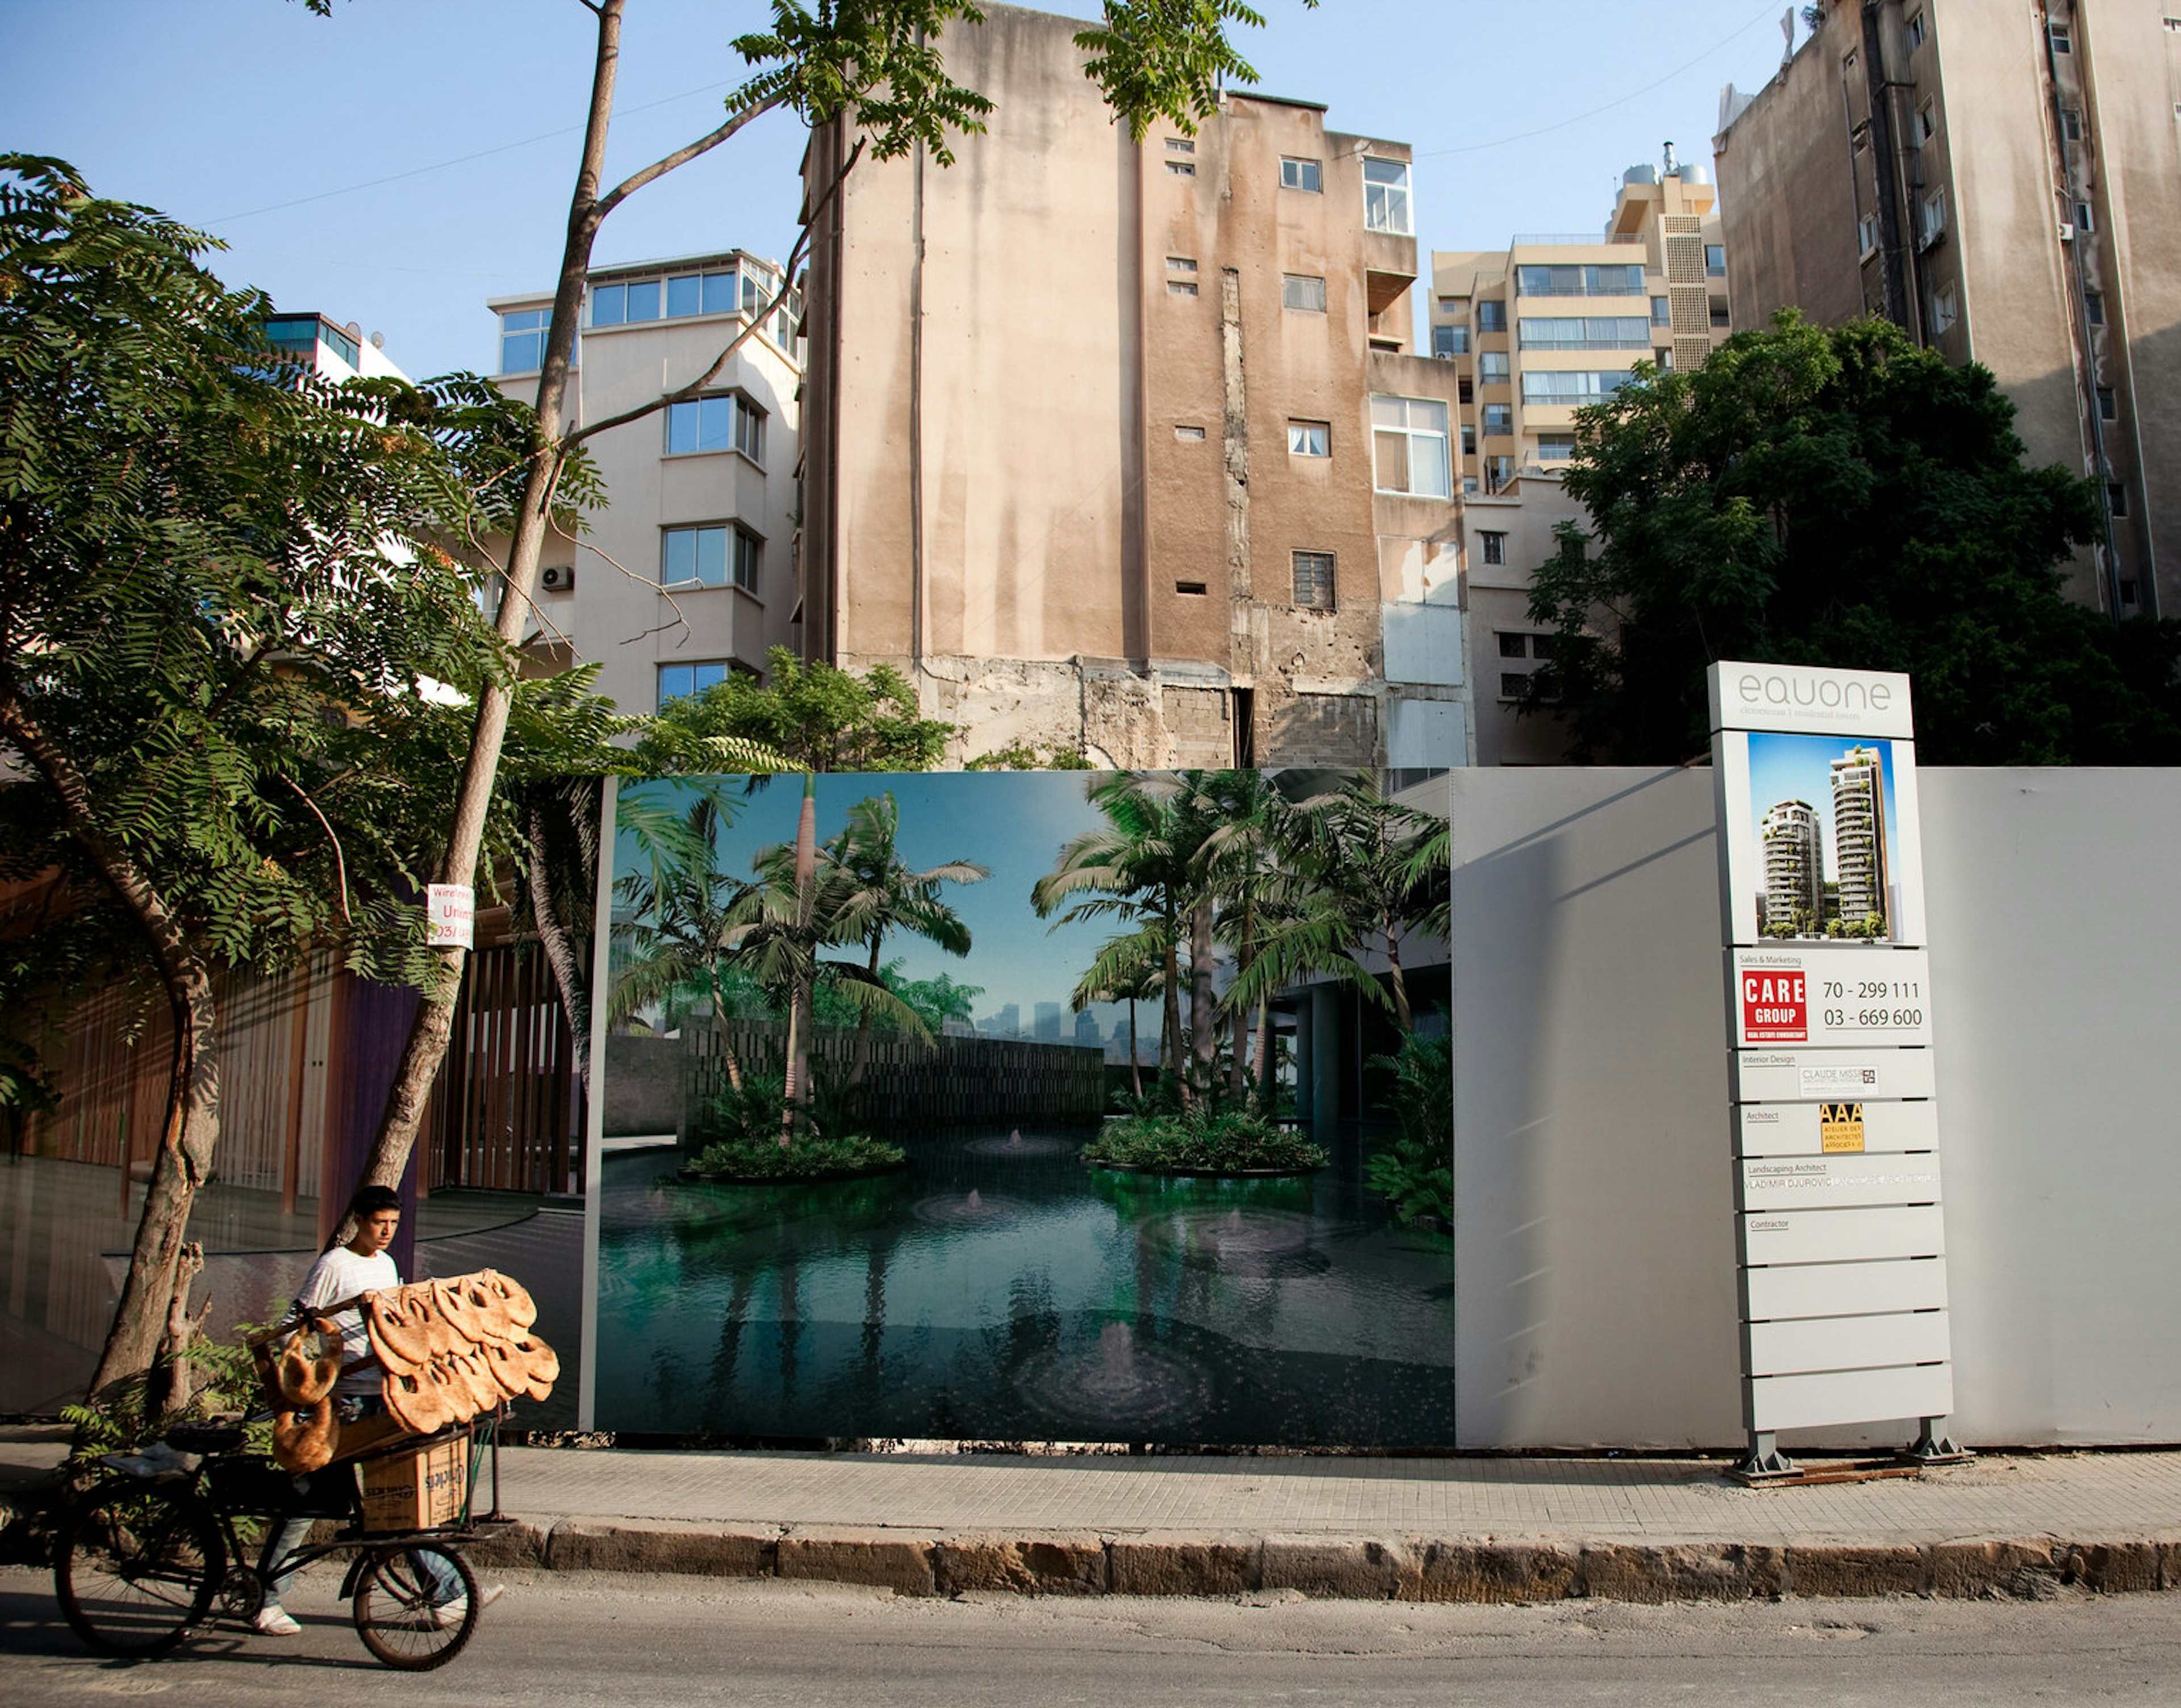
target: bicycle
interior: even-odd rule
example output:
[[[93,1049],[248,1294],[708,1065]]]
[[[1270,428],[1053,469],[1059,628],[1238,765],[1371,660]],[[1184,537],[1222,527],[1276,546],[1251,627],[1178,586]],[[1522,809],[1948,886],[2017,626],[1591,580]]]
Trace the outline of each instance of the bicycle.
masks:
[[[351,1549],[355,1552],[340,1589],[364,1647],[382,1664],[400,1671],[427,1671],[450,1662],[471,1639],[482,1607],[477,1579],[456,1545],[482,1540],[471,1525],[474,1474],[466,1477],[461,1514],[453,1525],[391,1532],[370,1532],[352,1459],[338,1462],[301,1479],[244,1451],[241,1424],[190,1424],[171,1430],[165,1442],[178,1455],[201,1455],[198,1463],[144,1475],[123,1471],[93,1485],[74,1503],[57,1537],[54,1568],[58,1598],[66,1622],[90,1646],[109,1654],[148,1659],[171,1652],[212,1615],[216,1601],[222,1614],[248,1623],[264,1603],[266,1585],[284,1573]],[[279,1521],[294,1516],[349,1521],[338,1534],[273,1560]],[[485,1448],[466,1424],[364,1452],[411,1452],[457,1439],[468,1444],[471,1474]],[[250,1565],[236,1520],[261,1518],[269,1521],[256,1565]],[[461,1594],[449,1599],[441,1585],[450,1574]]]

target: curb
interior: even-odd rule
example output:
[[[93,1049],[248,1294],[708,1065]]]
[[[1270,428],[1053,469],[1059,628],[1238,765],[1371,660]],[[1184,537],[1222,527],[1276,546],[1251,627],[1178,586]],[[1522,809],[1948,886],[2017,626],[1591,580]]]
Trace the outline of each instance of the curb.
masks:
[[[982,1593],[1223,1597],[1284,1592],[1311,1598],[1466,1603],[1532,1603],[1588,1598],[1642,1603],[1895,1596],[2045,1600],[2065,1594],[2181,1591],[2181,1540],[2068,1541],[2048,1537],[1914,1545],[1599,1544],[1194,1531],[947,1531],[903,1528],[605,1523],[564,1518],[545,1528],[518,1523],[464,1551],[478,1566],[818,1581],[873,1587],[919,1598]]]

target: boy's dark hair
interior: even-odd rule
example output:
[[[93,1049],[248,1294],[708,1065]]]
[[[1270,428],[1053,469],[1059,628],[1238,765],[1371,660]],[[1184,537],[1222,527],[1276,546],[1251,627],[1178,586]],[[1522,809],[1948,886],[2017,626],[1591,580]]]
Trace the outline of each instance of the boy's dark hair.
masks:
[[[391,1188],[379,1185],[367,1185],[359,1188],[351,1199],[348,1209],[349,1216],[360,1221],[378,1213],[390,1209],[399,1211],[401,1206],[399,1194]]]

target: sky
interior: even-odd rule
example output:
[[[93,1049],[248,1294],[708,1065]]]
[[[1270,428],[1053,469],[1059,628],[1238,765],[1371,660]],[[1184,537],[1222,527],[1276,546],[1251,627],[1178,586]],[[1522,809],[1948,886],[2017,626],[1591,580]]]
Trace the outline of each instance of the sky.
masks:
[[[387,355],[413,377],[497,365],[489,297],[549,287],[557,265],[591,67],[591,14],[575,0],[336,0],[330,20],[311,16],[298,0],[0,0],[8,47],[0,63],[1,147],[68,159],[99,194],[152,206],[228,243],[212,265],[230,284],[259,285],[286,311],[316,311],[384,334]],[[1721,85],[1759,87],[1780,63],[1784,0],[1532,0],[1528,5],[1448,0],[1258,0],[1269,24],[1237,39],[1264,92],[1325,102],[1333,128],[1412,144],[1420,251],[1499,248],[1514,232],[1586,232],[1601,229],[1626,167],[1657,161],[1668,139],[1683,160],[1708,163]],[[792,245],[803,135],[792,115],[776,113],[632,198],[605,223],[594,254],[602,264],[737,246],[779,258]],[[742,69],[728,43],[770,16],[760,0],[630,0],[608,172],[616,178],[712,128]],[[1090,0],[1063,0],[1049,9],[1091,15]]]
[[[1899,848],[1894,743],[1887,739],[1847,741],[1831,736],[1756,732],[1748,736],[1753,830],[1761,842],[1764,818],[1775,803],[1796,799],[1813,807],[1819,822],[1828,883],[1838,879],[1830,765],[1854,746],[1876,748],[1881,755],[1887,847]],[[1761,858],[1754,869],[1763,871]]]
[[[958,983],[983,987],[972,1009],[980,1019],[1015,1002],[1027,1033],[1040,1000],[1060,1004],[1063,1039],[1074,1036],[1069,994],[1105,939],[1119,928],[1102,920],[1066,925],[1038,920],[1030,902],[1031,888],[1052,867],[1068,840],[1106,822],[1084,797],[1087,773],[1009,772],[822,775],[818,779],[817,834],[821,845],[842,829],[849,807],[868,796],[891,790],[899,808],[898,852],[915,871],[961,860],[987,867],[991,876],[980,883],[945,884],[941,893],[971,932],[971,953],[958,958],[907,933],[889,937],[881,950],[885,961],[902,961],[902,976],[914,981],[947,973]],[[753,857],[767,846],[792,842],[801,804],[801,779],[787,775],[748,794],[732,787],[728,797],[738,805],[735,823],[720,835],[720,868],[740,877],[748,872]],[[1124,1006],[1094,1004],[1102,1038],[1127,1025]],[[624,831],[616,847],[616,870],[625,872],[639,856],[632,839]],[[657,783],[643,785],[646,798],[671,802],[680,785]],[[1139,1025],[1147,1037],[1157,1030],[1157,1004],[1139,1007]],[[837,950],[828,958],[860,958],[852,950]]]

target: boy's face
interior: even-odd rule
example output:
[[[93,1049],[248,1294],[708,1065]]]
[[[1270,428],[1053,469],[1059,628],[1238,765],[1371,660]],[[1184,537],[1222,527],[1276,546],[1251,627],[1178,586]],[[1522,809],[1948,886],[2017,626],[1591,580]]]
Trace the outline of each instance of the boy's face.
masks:
[[[372,1213],[360,1222],[351,1248],[359,1256],[373,1256],[387,1249],[394,1241],[401,1218],[399,1209],[388,1209]]]

